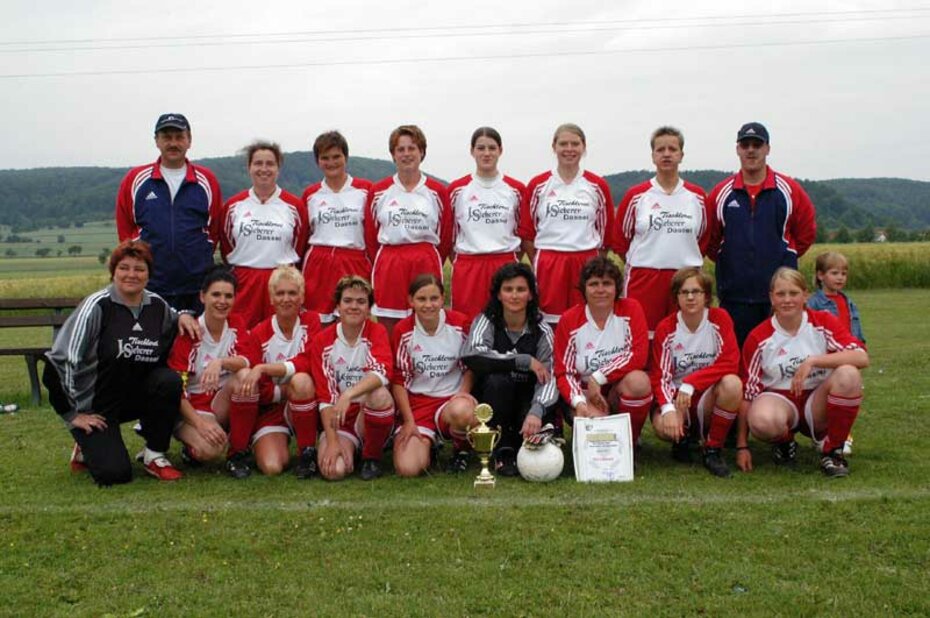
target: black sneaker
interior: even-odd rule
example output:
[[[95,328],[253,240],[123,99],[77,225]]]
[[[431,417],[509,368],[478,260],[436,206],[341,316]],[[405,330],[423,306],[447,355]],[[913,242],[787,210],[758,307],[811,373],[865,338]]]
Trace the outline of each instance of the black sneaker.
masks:
[[[464,450],[455,452],[447,464],[446,468],[446,472],[452,474],[457,474],[466,472],[470,462],[470,451]]]
[[[360,476],[362,480],[370,481],[382,476],[382,471],[379,462],[373,459],[363,459],[360,471]]]
[[[296,463],[294,467],[294,474],[299,479],[309,479],[317,475],[317,452],[315,447],[309,446],[302,449],[299,455]]]
[[[775,464],[781,466],[790,466],[796,463],[798,445],[794,439],[789,440],[772,446],[772,459]]]
[[[848,463],[842,453],[842,448],[839,448],[823,455],[821,459],[821,469],[824,475],[831,478],[841,478],[849,475],[849,470]]]
[[[202,467],[203,463],[193,457],[189,447],[187,445],[183,445],[180,452],[180,457],[182,461],[187,467],[196,468]]]
[[[516,451],[511,447],[502,447],[494,454],[495,464],[495,472],[505,477],[515,477],[519,475],[519,471],[516,462]]]
[[[682,439],[677,442],[672,443],[671,451],[671,455],[674,460],[680,463],[689,464],[692,462],[691,455],[691,441],[689,436],[685,435]]]
[[[236,453],[229,455],[226,462],[226,470],[233,478],[241,480],[249,477],[251,473],[251,469],[248,462],[248,451],[241,451]]]
[[[706,448],[703,457],[703,466],[715,476],[722,478],[728,478],[731,474],[727,465],[722,456],[721,448]]]

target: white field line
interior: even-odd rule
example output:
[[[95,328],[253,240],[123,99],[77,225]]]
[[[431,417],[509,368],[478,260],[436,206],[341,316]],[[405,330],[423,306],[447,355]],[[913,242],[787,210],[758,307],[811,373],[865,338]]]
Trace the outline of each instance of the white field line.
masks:
[[[31,515],[86,514],[90,515],[125,514],[254,512],[309,512],[335,510],[362,512],[392,510],[412,510],[456,508],[467,509],[501,509],[517,507],[566,507],[605,506],[628,507],[662,505],[689,507],[719,504],[757,506],[781,503],[788,501],[814,503],[870,502],[883,500],[912,499],[930,499],[930,489],[877,490],[869,489],[842,491],[828,490],[745,495],[715,494],[668,495],[550,496],[545,497],[511,496],[498,487],[494,496],[477,496],[468,491],[461,496],[424,499],[403,497],[367,500],[360,500],[356,497],[344,500],[325,499],[311,500],[302,499],[269,501],[246,500],[239,502],[205,497],[198,500],[186,500],[158,503],[134,503],[39,505],[0,505],[0,515]]]

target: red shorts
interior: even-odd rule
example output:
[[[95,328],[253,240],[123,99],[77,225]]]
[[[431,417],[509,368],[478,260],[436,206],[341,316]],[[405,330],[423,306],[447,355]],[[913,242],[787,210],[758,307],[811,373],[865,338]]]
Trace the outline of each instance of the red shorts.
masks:
[[[372,311],[375,316],[390,318],[404,318],[411,313],[408,301],[408,286],[419,274],[430,273],[442,280],[442,261],[436,247],[428,242],[403,245],[383,245],[379,250],[373,266],[372,272],[375,301],[375,306]]]
[[[274,314],[269,295],[268,284],[273,269],[262,269],[234,266],[233,271],[237,280],[236,298],[230,314],[241,316],[250,330],[252,328],[266,318]]]
[[[516,252],[505,252],[490,254],[457,254],[453,263],[451,281],[451,308],[461,312],[472,319],[483,311],[489,298],[490,287],[493,276],[504,265],[517,262]]]
[[[371,281],[371,263],[363,250],[317,245],[311,245],[306,254],[302,270],[305,282],[305,307],[319,313],[323,322],[333,322],[335,308],[334,293],[336,285],[343,276],[356,275]]]
[[[817,441],[813,431],[813,414],[812,405],[813,401],[811,396],[816,389],[804,390],[800,396],[796,396],[789,390],[766,390],[759,394],[758,397],[768,396],[773,397],[777,397],[789,404],[793,417],[791,424],[791,431],[799,432]]]
[[[260,439],[266,435],[277,433],[284,434],[289,437],[291,433],[290,423],[285,411],[286,405],[285,401],[269,406],[262,406],[254,428],[251,443],[253,445]]]
[[[676,271],[668,269],[660,269],[628,267],[625,270],[623,296],[638,301],[642,307],[646,318],[650,339],[652,339],[656,325],[668,315],[678,310],[677,301],[670,295],[670,288],[671,280]]]
[[[420,433],[437,443],[440,439],[449,439],[451,435],[448,423],[443,420],[442,415],[443,409],[452,397],[433,397],[426,395],[408,392],[408,398],[415,421]],[[400,431],[400,426],[395,430],[395,434]]]
[[[578,286],[581,269],[589,259],[597,256],[597,250],[567,252],[541,249],[535,254],[534,269],[536,275],[539,294],[539,307],[546,321],[554,324],[567,309],[585,300]]]
[[[361,448],[362,440],[361,441],[362,431],[363,416],[360,412],[361,408],[360,404],[354,403],[350,406],[340,426],[337,430],[338,434],[348,439],[354,444],[356,449]],[[321,443],[325,438],[325,433],[321,433],[320,438]],[[322,421],[322,413],[320,417]]]

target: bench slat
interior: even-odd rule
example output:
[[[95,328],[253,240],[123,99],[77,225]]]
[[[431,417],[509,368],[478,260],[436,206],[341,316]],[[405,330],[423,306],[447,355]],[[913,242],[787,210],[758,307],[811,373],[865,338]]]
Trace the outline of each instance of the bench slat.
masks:
[[[15,309],[19,310],[34,309],[67,309],[76,307],[82,299],[69,297],[55,297],[53,298],[0,298],[0,310],[7,309]]]
[[[17,316],[0,316],[0,328],[19,327],[62,326],[66,320],[68,316],[60,314],[49,314],[47,315]]]

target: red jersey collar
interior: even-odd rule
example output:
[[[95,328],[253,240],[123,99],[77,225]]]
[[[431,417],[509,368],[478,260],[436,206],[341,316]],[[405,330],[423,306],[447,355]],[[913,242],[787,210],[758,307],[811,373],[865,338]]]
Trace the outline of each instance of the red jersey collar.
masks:
[[[776,188],[775,174],[771,167],[767,165],[766,168],[766,176],[762,184],[762,190]],[[745,190],[746,185],[744,183],[741,171],[739,171],[735,174],[735,178],[732,189]]]

